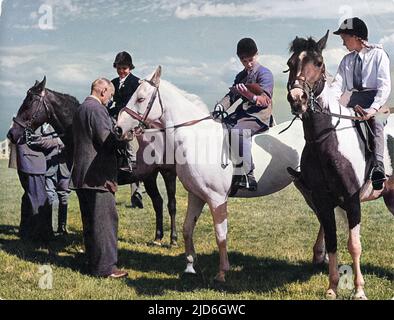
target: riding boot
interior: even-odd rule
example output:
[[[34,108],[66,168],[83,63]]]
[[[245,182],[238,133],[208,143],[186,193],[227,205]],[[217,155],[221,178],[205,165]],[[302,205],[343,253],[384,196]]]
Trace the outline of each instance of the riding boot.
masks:
[[[61,235],[66,235],[68,234],[67,225],[67,204],[63,204],[59,203],[58,214],[58,228],[57,233],[59,233]]]
[[[257,182],[254,176],[254,175],[253,171],[251,171],[247,174],[246,178],[247,177],[248,184],[247,189],[250,191],[256,191],[257,189]]]
[[[254,176],[253,171],[252,171],[245,175],[234,175],[233,178],[232,182],[232,186],[237,188],[240,189],[246,189],[250,191],[256,191],[257,189],[257,182]]]
[[[380,160],[375,160],[371,171],[370,178],[371,182],[372,180],[372,185],[374,190],[380,190],[383,188],[383,184],[386,179],[384,166],[383,162],[379,161]]]
[[[384,126],[384,122],[380,121],[374,117],[368,121],[369,126],[371,129],[370,137],[369,137],[372,154],[372,167],[370,175],[370,179],[374,190],[380,190],[383,188],[383,184],[386,179],[385,170],[383,162],[384,146],[384,132],[383,134]]]

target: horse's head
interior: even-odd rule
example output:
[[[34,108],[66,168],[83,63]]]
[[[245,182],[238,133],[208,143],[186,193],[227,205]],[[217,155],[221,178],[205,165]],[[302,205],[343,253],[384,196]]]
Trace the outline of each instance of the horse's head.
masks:
[[[45,86],[46,84],[46,78],[45,76],[42,82],[36,81],[35,85],[30,88],[27,92],[26,96],[21,106],[18,111],[16,116],[13,120],[13,124],[6,137],[13,143],[17,143],[23,135],[26,130],[30,130],[34,131],[41,125],[48,120],[48,117],[44,99],[46,92]]]
[[[138,133],[143,127],[147,127],[161,118],[163,114],[163,109],[159,89],[161,73],[161,66],[159,66],[153,75],[150,80],[141,80],[139,86],[129,101],[126,107],[121,110],[118,116],[117,125],[115,129],[115,133],[119,139],[128,139],[133,132]]]
[[[307,39],[296,37],[292,43],[290,48],[291,56],[287,63],[289,68],[289,76],[287,85],[288,93],[287,98],[291,106],[292,112],[294,114],[301,114],[307,111],[307,110],[310,105],[313,109],[313,101],[311,101],[321,93],[324,87],[325,81],[325,67],[323,59],[322,52],[326,45],[328,37],[329,31],[327,31],[326,35],[317,42],[313,39],[311,37]]]

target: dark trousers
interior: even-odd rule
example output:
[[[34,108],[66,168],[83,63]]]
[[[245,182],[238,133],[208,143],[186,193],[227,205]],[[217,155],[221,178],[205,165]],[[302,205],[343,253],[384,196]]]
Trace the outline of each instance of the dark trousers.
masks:
[[[388,114],[379,113],[368,121],[370,127],[374,136],[371,139],[371,146],[375,162],[377,160],[383,162],[384,158],[384,128],[387,123]],[[374,100],[377,92],[376,90],[372,90],[368,91],[355,92],[351,94],[350,100],[347,106],[353,108],[357,105],[359,105],[363,108],[366,109],[370,107]]]
[[[19,178],[24,191],[21,203],[21,215],[20,230],[19,232],[22,239],[43,240],[49,240],[53,235],[52,229],[51,212],[49,203],[45,187],[45,174],[29,174],[19,171],[18,172]]]
[[[115,199],[114,194],[97,190],[87,189],[76,190],[79,201],[83,227],[83,234],[86,254],[88,260],[89,270],[92,275],[99,276],[105,276],[110,274],[115,270],[117,261],[117,243],[118,217],[115,205]]]
[[[71,192],[69,188],[70,177],[70,173],[67,167],[66,163],[60,163],[55,169],[54,173],[50,175],[46,174],[46,189],[48,196],[49,202],[51,206],[58,200],[58,208],[57,217],[55,216],[57,219],[58,231],[61,226],[65,227],[67,223],[67,217],[68,199]]]

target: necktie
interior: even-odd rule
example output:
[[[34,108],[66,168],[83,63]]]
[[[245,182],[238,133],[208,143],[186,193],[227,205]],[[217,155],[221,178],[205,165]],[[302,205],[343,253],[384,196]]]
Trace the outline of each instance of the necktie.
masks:
[[[362,60],[358,53],[355,58],[354,64],[353,77],[353,85],[354,89],[361,90],[363,89],[362,84]]]

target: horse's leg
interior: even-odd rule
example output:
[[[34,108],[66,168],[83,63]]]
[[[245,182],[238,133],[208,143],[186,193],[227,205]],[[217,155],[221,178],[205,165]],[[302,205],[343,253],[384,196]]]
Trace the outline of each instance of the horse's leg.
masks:
[[[184,272],[187,273],[195,274],[194,263],[196,259],[196,256],[193,241],[193,234],[195,226],[204,206],[205,202],[200,199],[196,196],[190,192],[188,194],[188,204],[186,216],[183,227],[183,232],[185,247],[185,251],[187,266]]]
[[[337,263],[337,244],[336,225],[334,209],[332,205],[330,205],[330,197],[326,196],[319,197],[314,197],[313,201],[316,205],[318,216],[321,223],[324,229],[324,234],[326,249],[328,253],[329,259],[329,287],[326,293],[326,299],[336,299],[337,293],[337,288],[339,280],[339,275]]]
[[[167,192],[168,202],[167,206],[170,217],[171,223],[171,245],[177,246],[177,242],[178,238],[176,227],[176,196],[175,198],[176,190],[176,178],[177,176],[175,172],[170,170],[164,170],[160,171],[165,183],[166,188]]]
[[[327,264],[328,262],[328,257],[326,251],[325,243],[324,238],[324,229],[322,225],[320,224],[318,235],[313,248],[313,258],[312,262],[313,264],[318,266],[319,265]]]
[[[349,231],[348,246],[348,250],[351,255],[353,262],[354,281],[355,287],[355,294],[352,299],[358,299],[363,300],[367,299],[364,290],[364,285],[365,283],[361,272],[360,261],[361,254],[362,250],[360,238],[361,209],[358,193],[347,203],[346,210],[349,223]]]
[[[158,171],[154,171],[154,172],[144,177],[143,181],[144,183],[145,189],[147,193],[151,199],[155,212],[156,218],[156,224],[155,239],[153,243],[157,245],[161,245],[161,243],[163,236],[163,200],[158,189],[157,182]]]
[[[220,263],[219,266],[219,272],[214,279],[219,282],[225,282],[225,273],[230,269],[227,251],[227,202],[225,202],[216,207],[211,206],[211,210],[213,217],[216,239],[219,250]]]
[[[313,250],[313,256],[312,263],[315,265],[321,265],[327,262],[327,257],[324,239],[324,229],[320,223],[320,227],[317,238],[314,245]],[[303,181],[298,177],[293,177],[294,181],[293,182],[296,187],[300,192],[303,196],[308,205],[319,219],[316,207],[313,202],[312,197],[312,193],[310,189],[306,187]]]

